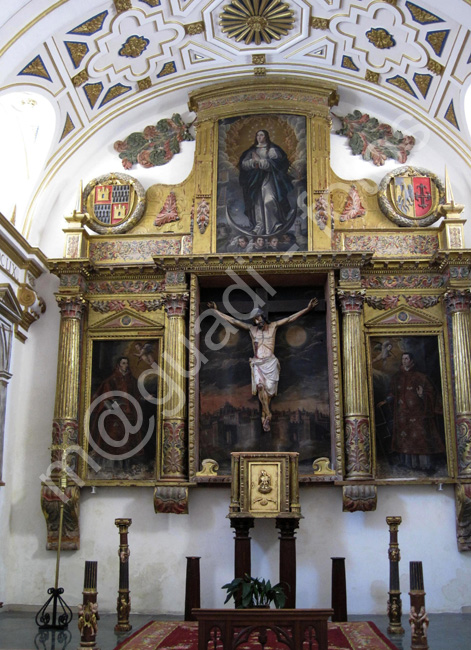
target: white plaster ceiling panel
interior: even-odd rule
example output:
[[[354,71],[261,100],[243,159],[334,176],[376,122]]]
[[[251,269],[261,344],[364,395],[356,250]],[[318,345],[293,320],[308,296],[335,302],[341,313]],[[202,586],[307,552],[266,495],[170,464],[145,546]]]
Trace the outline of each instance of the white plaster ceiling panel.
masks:
[[[382,4],[373,3],[366,7],[351,7],[350,15],[335,17],[330,24],[332,33],[340,38],[345,37],[345,52],[356,54],[360,62],[366,67],[373,68],[375,72],[385,74],[394,69],[398,72],[404,72],[407,65],[411,62],[420,67],[426,65],[428,58],[425,50],[414,42],[418,34],[418,30],[412,29],[404,24],[402,15],[396,8]]]
[[[299,46],[293,48],[286,52],[284,57],[286,61],[291,61],[310,66],[314,65],[319,66],[327,66],[331,69],[334,64],[335,58],[335,52],[337,45],[335,41],[327,36],[321,36],[320,38],[314,39],[304,42]]]
[[[167,0],[171,8],[172,14],[176,16],[180,16],[187,17],[197,12],[201,12],[202,8],[205,3],[200,0]]]
[[[26,86],[31,90],[44,88],[45,94],[51,95],[55,97],[65,88],[67,78],[62,76],[55,61],[55,48],[50,46],[47,42],[36,48],[33,56],[29,52],[17,65],[11,72],[4,88],[10,88],[20,86]]]
[[[180,52],[184,69],[188,71],[193,71],[207,69],[213,67],[225,65],[232,63],[232,57],[225,53],[221,54],[219,50],[197,43],[193,40],[187,42],[180,48]]]
[[[127,81],[136,81],[158,69],[162,60],[169,60],[172,55],[171,47],[181,41],[185,35],[183,27],[174,23],[170,27],[166,23],[162,14],[155,14],[153,18],[147,19],[136,12],[127,12],[117,17],[112,23],[112,32],[96,39],[96,45],[98,51],[90,59],[87,67],[89,75],[98,77],[105,72],[113,83],[122,80],[123,74]]]

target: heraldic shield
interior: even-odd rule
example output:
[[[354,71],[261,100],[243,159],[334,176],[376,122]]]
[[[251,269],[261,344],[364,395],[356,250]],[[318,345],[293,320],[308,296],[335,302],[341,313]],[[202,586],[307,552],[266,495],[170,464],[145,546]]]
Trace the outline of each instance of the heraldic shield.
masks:
[[[401,226],[429,226],[440,218],[438,207],[445,199],[445,191],[442,182],[432,173],[424,169],[409,167],[400,167],[384,177],[380,185],[378,197],[381,210],[391,221]]]
[[[103,234],[114,234],[126,232],[138,222],[144,213],[145,205],[145,190],[137,180],[125,174],[115,173],[94,179],[86,185],[82,198],[82,204],[85,208],[87,217],[87,225],[96,232]]]

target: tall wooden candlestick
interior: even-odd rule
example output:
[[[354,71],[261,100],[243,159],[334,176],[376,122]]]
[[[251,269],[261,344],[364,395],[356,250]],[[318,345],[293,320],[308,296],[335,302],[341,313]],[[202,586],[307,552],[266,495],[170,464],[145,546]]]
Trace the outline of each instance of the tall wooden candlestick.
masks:
[[[392,634],[403,634],[404,630],[401,623],[402,611],[402,605],[399,578],[399,570],[400,552],[398,542],[398,528],[402,521],[401,516],[390,516],[385,518],[389,527],[390,535],[390,543],[388,553],[390,568],[390,581],[389,598],[387,606],[387,610],[389,621],[388,632]]]
[[[131,630],[132,626],[129,622],[129,615],[131,607],[131,603],[129,585],[129,561],[130,551],[128,543],[128,529],[132,523],[132,519],[119,518],[115,520],[115,525],[119,528],[120,538],[120,544],[118,552],[119,558],[119,584],[117,604],[117,609],[118,621],[114,629],[117,632],[126,632]]]
[[[410,562],[410,592],[411,606],[409,620],[411,627],[411,649],[427,650],[429,646],[427,640],[427,629],[429,622],[425,608],[425,594],[423,580],[422,562]]]
[[[85,561],[84,583],[83,596],[83,604],[79,605],[79,612],[78,626],[81,636],[79,648],[92,648],[95,650],[99,650],[96,644],[97,622],[99,620],[97,598],[97,561]]]

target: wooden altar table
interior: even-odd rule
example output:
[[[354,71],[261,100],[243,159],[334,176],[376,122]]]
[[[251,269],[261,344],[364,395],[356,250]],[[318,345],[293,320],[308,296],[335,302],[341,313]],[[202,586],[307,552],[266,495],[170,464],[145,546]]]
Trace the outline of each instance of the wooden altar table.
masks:
[[[327,631],[327,621],[333,613],[333,609],[252,609],[193,609],[192,613],[199,625],[198,650],[207,650],[210,639],[211,630],[215,628],[220,631],[220,647],[224,650],[234,650],[247,641],[252,631],[258,631],[262,649],[266,641],[266,630],[270,628],[285,645],[292,650],[300,650],[303,646],[306,630],[313,629],[312,644],[308,648],[318,648],[318,650],[328,650]]]

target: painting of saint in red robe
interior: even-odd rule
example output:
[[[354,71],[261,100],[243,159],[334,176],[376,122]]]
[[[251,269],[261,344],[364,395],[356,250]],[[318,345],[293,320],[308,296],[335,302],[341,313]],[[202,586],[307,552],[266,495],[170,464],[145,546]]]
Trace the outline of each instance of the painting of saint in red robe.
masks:
[[[89,470],[89,478],[93,475],[100,479],[120,479],[125,478],[137,480],[151,479],[154,475],[156,418],[156,377],[152,373],[152,365],[155,361],[156,352],[155,343],[136,341],[96,341],[93,352],[92,375],[92,387],[89,414],[89,452],[94,461],[101,467],[95,475],[94,470]]]
[[[437,344],[435,337],[390,337],[380,343],[376,342],[376,353],[373,357],[373,375],[375,391],[376,411],[377,450],[379,458],[379,468],[383,467],[382,453],[395,465],[394,476],[432,476],[446,474],[446,451]],[[434,370],[430,364],[433,358],[437,363]],[[381,394],[381,399],[376,402],[376,396]]]

